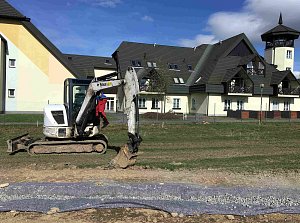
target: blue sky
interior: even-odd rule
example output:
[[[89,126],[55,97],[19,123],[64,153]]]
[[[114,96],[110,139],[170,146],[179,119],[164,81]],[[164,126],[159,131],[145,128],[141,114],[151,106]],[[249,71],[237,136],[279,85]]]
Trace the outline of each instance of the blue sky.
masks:
[[[7,0],[19,11],[31,19],[32,23],[64,53],[105,56],[110,56],[122,41],[131,41],[169,45],[188,46],[192,47],[204,43],[213,43],[240,33],[244,32],[262,55],[264,46],[260,39],[260,34],[277,25],[279,13],[283,13],[284,24],[300,31],[300,0],[232,0],[228,1],[214,0],[167,0],[154,0],[150,1],[142,0],[37,0]],[[300,40],[296,43],[295,74],[300,70]]]

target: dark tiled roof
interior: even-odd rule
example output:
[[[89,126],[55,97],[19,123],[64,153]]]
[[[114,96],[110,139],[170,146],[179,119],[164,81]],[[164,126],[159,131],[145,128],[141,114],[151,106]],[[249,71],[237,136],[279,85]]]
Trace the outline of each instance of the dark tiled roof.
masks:
[[[275,27],[261,35],[261,39],[264,41],[266,41],[273,37],[271,36],[282,35],[288,35],[296,39],[299,37],[300,32],[291,28],[288,27],[281,24],[280,24]]]
[[[249,49],[253,52],[250,54],[258,54],[244,33],[239,34],[228,39],[222,41],[213,45],[212,44],[212,49],[205,64],[202,70],[196,74],[198,80],[201,76],[201,81],[194,83],[199,85],[206,84],[214,84],[218,83],[220,84],[223,79],[225,74],[227,73],[227,69],[232,69],[237,67],[240,63],[242,57],[238,56],[230,56],[230,54],[241,41],[248,45]]]
[[[275,85],[279,84],[290,71],[275,71],[277,72],[273,72],[272,77],[270,83],[271,85]]]
[[[0,18],[4,18],[21,19],[28,19],[21,13],[12,6],[6,1],[4,0],[0,0]]]
[[[84,78],[89,77],[93,77],[95,76],[94,69],[101,69],[112,70],[112,71],[116,70],[116,67],[114,59],[110,57],[109,57],[88,56],[84,55],[64,54],[64,56],[72,65],[76,70],[79,76]]]
[[[168,46],[155,44],[149,44],[130,42],[122,42],[117,49],[120,65],[120,70],[123,75],[128,66],[132,66],[131,61],[134,60],[139,60],[142,66],[147,67],[147,62],[156,62],[159,69],[165,71],[169,74],[171,78],[176,77],[182,77],[185,83],[192,73],[188,69],[188,65],[191,65],[193,69],[194,69],[200,57],[201,57],[207,46],[208,45],[202,45],[198,47],[194,48],[172,46]],[[168,64],[178,64],[178,70],[168,70]]]

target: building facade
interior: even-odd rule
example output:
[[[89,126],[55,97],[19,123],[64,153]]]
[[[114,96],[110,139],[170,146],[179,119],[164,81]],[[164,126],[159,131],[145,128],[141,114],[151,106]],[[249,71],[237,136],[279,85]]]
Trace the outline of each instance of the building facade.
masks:
[[[142,112],[171,112],[187,114],[196,113],[211,116],[227,116],[229,111],[300,111],[299,83],[293,73],[294,41],[299,36],[299,32],[282,25],[282,18],[280,14],[279,25],[262,35],[262,40],[266,42],[266,59],[260,56],[247,38],[243,33],[212,45],[206,44],[193,48],[166,46],[155,44],[146,44],[130,42],[122,42],[117,51],[119,55],[121,72],[129,66],[133,66],[140,75],[141,91],[139,103]],[[147,86],[151,83],[156,83],[150,78],[153,70],[168,79],[168,86],[163,93],[155,92],[152,87]],[[146,71],[140,72],[145,67]]]
[[[0,0],[0,97],[0,113],[27,112],[41,112],[46,104],[63,103],[63,83],[66,78],[91,78],[104,75],[115,70],[115,66],[112,62],[112,58],[102,57],[96,57],[73,55],[66,55],[60,52],[31,22],[30,19],[23,15],[8,3],[4,0]]]

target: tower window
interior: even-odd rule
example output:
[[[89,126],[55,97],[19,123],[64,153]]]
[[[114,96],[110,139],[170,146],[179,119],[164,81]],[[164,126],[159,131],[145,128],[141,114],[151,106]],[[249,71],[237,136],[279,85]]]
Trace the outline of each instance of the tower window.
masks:
[[[179,70],[179,66],[176,64],[170,64],[168,65],[170,70]]]
[[[287,50],[286,58],[288,59],[292,59],[292,50]]]

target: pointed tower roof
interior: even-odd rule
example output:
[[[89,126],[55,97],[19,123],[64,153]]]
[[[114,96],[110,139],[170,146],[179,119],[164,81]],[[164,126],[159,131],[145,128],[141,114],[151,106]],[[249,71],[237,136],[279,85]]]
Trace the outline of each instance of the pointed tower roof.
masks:
[[[263,41],[268,41],[274,39],[275,36],[286,36],[290,39],[298,39],[300,32],[296,30],[283,25],[282,25],[283,23],[282,14],[280,13],[278,24],[277,26],[268,31],[261,35],[262,42]]]
[[[29,21],[30,19],[25,16],[8,3],[6,0],[0,0],[0,18],[8,19],[12,19],[23,20]]]

